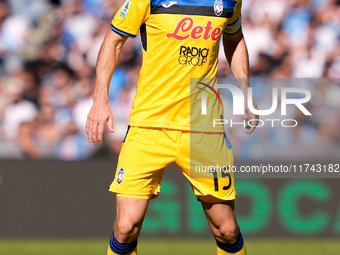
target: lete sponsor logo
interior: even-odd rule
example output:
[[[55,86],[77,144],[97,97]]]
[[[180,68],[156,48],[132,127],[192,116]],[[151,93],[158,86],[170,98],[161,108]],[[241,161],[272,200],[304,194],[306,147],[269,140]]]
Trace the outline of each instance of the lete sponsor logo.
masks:
[[[173,38],[177,40],[184,40],[189,38],[190,37],[195,40],[202,38],[205,40],[211,39],[213,41],[217,41],[221,32],[221,28],[219,27],[213,28],[212,25],[212,21],[207,21],[207,24],[204,26],[199,26],[201,25],[194,26],[194,22],[192,18],[191,17],[187,17],[182,19],[178,22],[178,23],[175,29],[172,33],[167,33],[167,38]]]

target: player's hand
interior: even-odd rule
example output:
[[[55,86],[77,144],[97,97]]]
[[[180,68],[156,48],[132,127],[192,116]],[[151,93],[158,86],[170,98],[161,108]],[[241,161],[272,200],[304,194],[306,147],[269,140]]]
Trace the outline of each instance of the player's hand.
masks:
[[[246,130],[247,128],[246,133],[250,135],[252,133],[253,133],[257,125],[258,125],[259,115],[257,115],[251,112],[247,104],[245,106],[245,114],[243,115],[243,119],[247,122]],[[255,109],[258,109],[257,105],[253,97],[252,102],[252,103]]]
[[[113,121],[113,115],[110,107],[108,102],[103,102],[103,100],[96,100],[93,104],[91,109],[87,117],[86,128],[86,132],[88,136],[88,141],[93,144],[96,145],[98,141],[100,144],[103,142],[103,138],[104,128],[106,124],[110,132],[114,132]]]

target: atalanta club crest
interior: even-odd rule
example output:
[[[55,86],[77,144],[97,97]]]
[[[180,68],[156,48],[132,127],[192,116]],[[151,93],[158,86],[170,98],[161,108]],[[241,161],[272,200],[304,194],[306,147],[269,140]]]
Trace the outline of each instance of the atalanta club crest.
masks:
[[[122,180],[123,182],[124,174],[124,169],[122,168],[120,168],[117,175],[117,183],[120,184],[121,184]]]
[[[215,0],[214,7],[214,11],[216,15],[216,16],[220,16],[223,12],[223,4],[222,0]]]

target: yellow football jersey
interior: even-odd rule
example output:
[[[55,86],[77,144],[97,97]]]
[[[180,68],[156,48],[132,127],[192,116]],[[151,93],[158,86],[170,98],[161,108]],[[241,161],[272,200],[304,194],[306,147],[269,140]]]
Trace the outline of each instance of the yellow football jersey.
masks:
[[[129,125],[133,126],[209,132],[224,132],[223,126],[213,127],[213,120],[223,118],[223,109],[219,91],[214,89],[217,75],[219,44],[222,33],[231,34],[235,33],[241,28],[241,0],[177,0],[173,1],[161,0],[127,0],[116,14],[112,21],[111,29],[119,34],[131,37],[135,37],[140,30],[143,52],[143,61],[136,93],[131,111]],[[202,115],[202,96],[205,92],[209,94],[205,101],[207,106],[207,114]]]

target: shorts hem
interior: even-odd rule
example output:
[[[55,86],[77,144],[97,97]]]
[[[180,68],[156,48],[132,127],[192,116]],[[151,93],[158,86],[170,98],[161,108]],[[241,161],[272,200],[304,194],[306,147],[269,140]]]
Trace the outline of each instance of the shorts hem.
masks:
[[[147,199],[149,200],[157,198],[160,195],[158,194],[131,194],[121,193],[113,191],[110,190],[110,192],[116,193],[117,196],[125,197],[130,198],[143,199]]]
[[[200,133],[223,133],[225,132],[224,127],[216,128],[217,127],[203,126],[198,126],[187,124],[183,124],[169,123],[167,122],[161,123],[153,121],[148,122],[144,121],[129,121],[129,125],[133,127],[145,128],[152,129],[169,129],[179,131],[197,132]]]
[[[236,199],[236,195],[233,195],[229,197],[225,198],[218,198],[212,195],[196,195],[197,200],[202,202],[215,203],[219,203],[227,201],[235,200]]]

